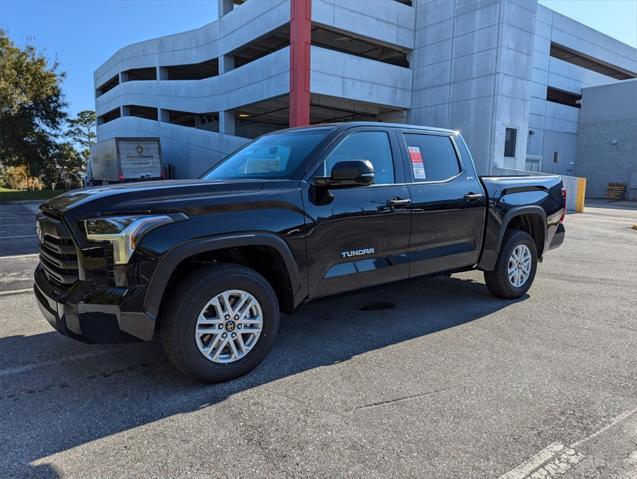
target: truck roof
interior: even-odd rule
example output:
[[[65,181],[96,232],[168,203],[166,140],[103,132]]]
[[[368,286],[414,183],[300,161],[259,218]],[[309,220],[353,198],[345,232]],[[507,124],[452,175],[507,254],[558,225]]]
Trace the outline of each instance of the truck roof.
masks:
[[[369,126],[391,128],[397,128],[415,130],[431,131],[436,132],[457,135],[459,132],[455,130],[426,126],[398,123],[374,122],[368,121],[357,121],[355,122],[340,122],[316,124],[300,127],[295,127],[277,131],[272,133],[279,133],[287,131],[294,131],[318,128],[329,128],[343,130],[356,127]]]

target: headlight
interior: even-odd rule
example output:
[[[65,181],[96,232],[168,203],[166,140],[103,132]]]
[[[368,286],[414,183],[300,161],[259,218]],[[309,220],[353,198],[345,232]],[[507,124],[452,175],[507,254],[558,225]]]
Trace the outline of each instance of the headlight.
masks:
[[[141,216],[121,216],[98,218],[84,220],[84,224],[86,233],[86,238],[90,241],[109,241],[113,246],[113,254],[115,264],[127,264],[142,237],[152,229],[165,224],[172,223],[173,219],[169,216],[165,215],[145,215]]]

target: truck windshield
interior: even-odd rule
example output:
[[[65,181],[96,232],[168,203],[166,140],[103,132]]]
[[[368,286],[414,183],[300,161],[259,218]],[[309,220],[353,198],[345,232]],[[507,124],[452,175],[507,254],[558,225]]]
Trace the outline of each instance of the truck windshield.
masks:
[[[206,173],[201,178],[206,180],[215,179],[291,179],[299,168],[318,146],[321,141],[330,133],[331,128],[314,128],[306,130],[293,131],[277,134],[272,134],[264,136],[247,145],[229,156]]]

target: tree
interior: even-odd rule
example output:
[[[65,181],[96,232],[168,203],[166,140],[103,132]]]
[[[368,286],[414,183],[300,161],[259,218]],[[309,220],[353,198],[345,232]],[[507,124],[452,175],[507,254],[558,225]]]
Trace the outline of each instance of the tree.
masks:
[[[67,121],[69,126],[66,132],[66,136],[72,140],[80,149],[80,154],[85,165],[90,156],[90,146],[96,142],[96,115],[94,111],[90,110],[84,110],[79,112],[75,118]]]
[[[64,74],[58,71],[58,62],[51,63],[30,44],[23,49],[16,46],[10,39],[4,30],[0,29],[0,160],[3,167],[22,166],[26,168],[27,176],[39,176],[57,149],[56,138],[66,117],[64,110],[66,106],[61,88]]]
[[[57,188],[68,188],[81,186],[81,171],[85,165],[82,157],[71,142],[62,142],[57,144],[50,157],[44,163],[41,174],[43,182],[47,185]]]

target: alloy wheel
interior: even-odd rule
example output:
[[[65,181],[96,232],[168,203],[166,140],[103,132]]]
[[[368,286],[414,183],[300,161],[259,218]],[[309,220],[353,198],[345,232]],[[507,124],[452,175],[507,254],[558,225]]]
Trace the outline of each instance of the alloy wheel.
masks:
[[[514,249],[508,261],[508,266],[507,271],[509,280],[514,287],[519,288],[523,286],[528,280],[531,274],[532,264],[532,257],[530,249],[524,244],[519,244]]]
[[[199,314],[195,328],[195,339],[200,352],[209,360],[215,363],[226,364],[236,362],[243,358],[253,349],[260,337],[263,326],[263,315],[261,306],[256,298],[251,294],[242,290],[228,290],[218,294],[208,301]]]

